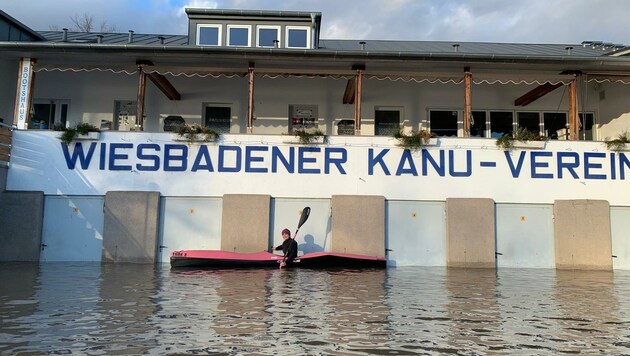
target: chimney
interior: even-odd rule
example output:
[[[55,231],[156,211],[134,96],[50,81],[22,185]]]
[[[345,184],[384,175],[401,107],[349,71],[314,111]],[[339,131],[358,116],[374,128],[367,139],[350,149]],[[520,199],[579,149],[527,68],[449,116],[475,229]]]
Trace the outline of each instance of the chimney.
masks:
[[[63,30],[62,40],[63,42],[67,42],[68,40],[68,29],[66,28],[61,29]]]
[[[133,43],[133,38],[134,32],[133,30],[129,30],[128,43]]]
[[[364,41],[360,41],[359,44],[360,44],[360,48],[361,50],[365,50],[365,48],[366,42]]]
[[[454,44],[452,45],[455,53],[457,53],[459,51],[459,47],[460,45],[458,44]]]
[[[275,39],[277,40],[273,40],[274,49],[275,48],[279,48],[279,40]]]
[[[99,34],[95,37],[97,37],[97,43],[102,43],[103,41],[103,39],[104,35],[100,34]]]
[[[164,43],[165,37],[163,36],[158,36],[159,42],[162,46]]]
[[[566,52],[567,50],[567,55],[571,55],[572,53],[572,51],[573,47],[569,46],[570,47],[565,47]]]

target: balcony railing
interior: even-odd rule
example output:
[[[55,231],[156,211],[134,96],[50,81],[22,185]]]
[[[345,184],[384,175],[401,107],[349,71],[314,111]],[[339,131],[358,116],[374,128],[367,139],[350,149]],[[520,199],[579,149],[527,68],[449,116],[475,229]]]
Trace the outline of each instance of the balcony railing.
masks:
[[[8,164],[10,159],[12,144],[12,132],[14,128],[11,126],[0,122],[0,164]]]

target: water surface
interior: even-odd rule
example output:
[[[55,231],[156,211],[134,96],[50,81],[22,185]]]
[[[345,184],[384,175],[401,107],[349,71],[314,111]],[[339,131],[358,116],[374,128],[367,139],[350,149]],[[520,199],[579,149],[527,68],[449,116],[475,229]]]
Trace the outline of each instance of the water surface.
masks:
[[[132,265],[105,265],[89,263],[52,263],[38,264],[0,263],[0,354],[100,354],[337,355],[397,355],[570,354],[577,353],[630,354],[630,274],[623,271],[607,272],[560,271],[541,269],[480,270],[410,267],[375,270],[171,270],[168,266]]]

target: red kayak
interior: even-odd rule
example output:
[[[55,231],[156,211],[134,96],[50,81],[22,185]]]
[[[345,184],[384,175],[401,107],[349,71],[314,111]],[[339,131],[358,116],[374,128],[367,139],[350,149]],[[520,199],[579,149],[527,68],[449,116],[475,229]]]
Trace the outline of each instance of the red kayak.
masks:
[[[216,250],[181,250],[172,252],[170,257],[171,267],[195,267],[218,268],[253,268],[272,267],[277,268],[283,256],[274,254],[264,251],[253,253],[241,253]],[[382,257],[354,254],[327,252],[312,252],[298,257],[289,267],[316,268],[386,268],[386,259]]]

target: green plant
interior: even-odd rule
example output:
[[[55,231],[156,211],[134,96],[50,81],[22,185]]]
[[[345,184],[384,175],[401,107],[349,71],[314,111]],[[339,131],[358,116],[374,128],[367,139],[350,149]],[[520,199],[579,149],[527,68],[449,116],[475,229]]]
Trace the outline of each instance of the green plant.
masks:
[[[431,138],[432,138],[436,135],[426,130],[413,131],[409,134],[405,133],[401,127],[396,133],[392,136],[399,141],[398,146],[405,148],[403,149],[415,150],[424,146],[428,145]]]
[[[60,140],[68,145],[75,139],[77,135],[85,135],[91,132],[100,132],[99,128],[89,123],[79,123],[73,128],[66,128],[62,126],[58,125],[54,125],[54,130],[64,131],[59,138]]]
[[[501,137],[496,140],[496,145],[504,149],[509,150],[514,147],[514,141],[520,141],[524,142],[531,141],[542,141],[546,140],[546,137],[534,132],[529,131],[525,128],[520,127],[515,131],[517,132],[505,134]]]
[[[608,149],[614,151],[619,151],[625,149],[627,143],[630,143],[630,133],[627,131],[620,133],[616,138],[612,139],[606,139],[604,142],[607,148]]]
[[[175,131],[178,136],[186,139],[189,143],[193,143],[194,141],[198,141],[200,136],[202,141],[207,142],[213,141],[217,139],[220,135],[219,133],[211,129],[197,124],[191,125],[179,125]]]
[[[311,144],[315,142],[319,137],[323,137],[323,142],[327,144],[328,136],[324,132],[319,129],[312,130],[298,129],[293,131],[294,135],[299,138],[299,142],[302,144]]]

